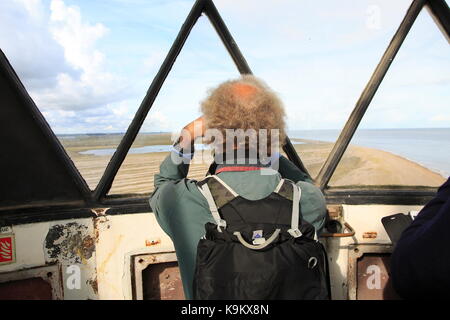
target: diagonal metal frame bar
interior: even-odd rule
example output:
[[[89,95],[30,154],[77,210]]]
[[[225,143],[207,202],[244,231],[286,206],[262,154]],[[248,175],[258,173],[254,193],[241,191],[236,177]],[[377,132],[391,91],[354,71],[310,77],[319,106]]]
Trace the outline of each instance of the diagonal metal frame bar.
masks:
[[[375,70],[372,75],[355,106],[351,114],[327,159],[323,165],[316,179],[316,184],[324,191],[329,181],[348,146],[359,124],[381,83],[398,51],[415,21],[422,8],[426,4],[427,0],[414,0],[410,6],[406,14],[388,46]]]
[[[314,179],[313,178],[309,173],[307,169],[301,160],[301,159],[290,140],[286,135],[286,140],[284,145],[283,146],[283,150],[286,154],[289,160],[295,164],[298,168],[308,175],[308,177],[312,180]]]
[[[216,31],[241,74],[253,74],[250,68],[220,15],[212,0],[197,0],[190,12],[160,69],[153,81],[140,107],[105,171],[93,194],[93,200],[99,200],[105,197],[110,188],[119,169],[123,162],[166,78],[178,56],[193,27],[202,13],[205,13]],[[429,9],[437,24],[448,38],[450,27],[450,10],[444,0],[414,0],[410,6],[405,16],[360,97],[346,124],[327,159],[321,169],[316,179],[316,184],[324,190],[349,144],[359,124],[398,51],[417,17],[424,5]],[[298,167],[309,175],[307,170],[291,142],[287,136],[283,149],[291,161]]]
[[[108,191],[116,174],[122,163],[164,81],[167,76],[191,30],[202,13],[205,12],[222,40],[236,65],[241,73],[252,73],[211,0],[197,0],[190,12],[156,77],[153,81],[143,101],[119,147],[112,159],[95,191],[91,192],[77,169],[69,159],[64,149],[54,135],[43,117],[37,115],[39,126],[47,132],[49,139],[60,154],[65,155],[67,168],[73,174],[88,207],[97,206],[107,203],[114,207],[111,212],[115,214],[126,212],[148,212],[148,205],[147,198],[131,197],[127,195],[123,197],[102,199]],[[316,181],[324,189],[327,184],[350,141],[364,113],[398,50],[424,4],[445,36],[449,39],[450,21],[450,10],[445,0],[433,0],[423,1],[415,0],[411,5],[405,17],[356,105],[354,110],[326,162],[321,169],[320,177]],[[398,190],[386,189],[381,189],[374,193],[374,189],[336,189],[332,188],[325,192],[326,198],[335,203],[384,203],[425,204],[435,195],[434,188],[415,188]],[[88,216],[93,214],[88,210],[78,208],[70,208],[64,205],[58,210],[67,210],[63,212],[55,211],[42,213],[40,206],[31,208],[29,213],[24,216],[22,209],[17,212],[11,210],[9,219],[18,223],[28,223],[38,221],[50,221],[62,216],[73,215],[73,218]],[[286,152],[289,158],[300,167],[304,167],[294,148],[287,138]],[[21,90],[27,91],[20,85]],[[297,163],[294,158],[299,158]]]
[[[205,4],[204,12],[208,18],[221,40],[234,62],[238,69],[241,74],[253,74],[246,60],[242,54],[236,43],[224,22],[213,2],[211,0],[207,0]]]
[[[212,0],[207,0],[205,7],[205,13],[219,36],[238,69],[241,74],[253,74],[249,66],[236,43],[219,13]],[[311,177],[291,142],[288,136],[282,148],[288,157],[298,168],[304,172],[311,178]]]
[[[450,44],[450,10],[445,0],[428,0],[426,7],[430,13],[435,22],[446,38]]]
[[[205,13],[216,31],[241,74],[253,74],[245,59],[220,15],[212,0],[197,0],[181,28],[178,35],[145,96],[128,129],[111,159],[102,177],[93,193],[93,199],[97,201],[105,197],[107,193],[110,189],[119,169],[123,162],[159,92],[165,80],[183,47],[191,31],[201,14]],[[295,150],[288,137],[286,143],[283,148],[289,159],[298,167],[304,171],[309,175],[306,169]]]
[[[178,56],[193,27],[203,11],[206,0],[197,0],[194,4],[179,32],[173,44],[159,70],[152,82],[137,112],[109,163],[93,194],[93,198],[98,201],[105,196],[110,189],[114,179],[129,150],[137,135],[161,88],[163,84]]]
[[[0,63],[0,72],[5,72],[12,81],[12,85],[16,91],[20,93],[20,98],[26,106],[37,124],[52,150],[57,156],[74,182],[80,193],[85,203],[89,205],[91,202],[91,190],[70,158],[66,151],[35,103],[28,93],[25,87],[4,53],[0,50],[1,59],[6,63]]]

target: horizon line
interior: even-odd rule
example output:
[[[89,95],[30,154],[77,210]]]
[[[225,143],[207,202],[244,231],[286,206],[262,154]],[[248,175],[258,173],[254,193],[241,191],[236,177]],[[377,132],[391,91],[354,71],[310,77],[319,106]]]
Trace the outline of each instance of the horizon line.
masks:
[[[411,127],[407,128],[358,128],[355,133],[359,130],[406,130],[429,129],[450,129],[450,127]],[[83,135],[122,135],[126,133],[126,131],[121,132],[95,132],[73,133],[55,133],[56,136]],[[326,129],[290,129],[286,130],[287,132],[292,131],[316,131],[337,130],[342,131],[342,128],[338,129],[334,128],[328,128]],[[174,131],[149,131],[147,132],[142,132],[138,134],[166,134],[164,133],[170,134]]]

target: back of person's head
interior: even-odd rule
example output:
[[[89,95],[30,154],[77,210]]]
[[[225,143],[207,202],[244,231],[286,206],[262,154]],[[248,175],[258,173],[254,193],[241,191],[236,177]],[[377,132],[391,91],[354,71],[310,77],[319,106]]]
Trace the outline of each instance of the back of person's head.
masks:
[[[233,142],[234,148],[260,148],[262,142],[261,133],[265,132],[267,136],[267,150],[270,154],[270,143],[275,131],[278,137],[277,142],[280,146],[284,143],[285,137],[285,115],[284,108],[281,101],[275,93],[261,80],[251,75],[244,75],[237,79],[224,82],[217,87],[211,90],[206,98],[201,105],[201,110],[203,113],[207,129],[222,133],[223,139],[213,139],[205,142],[209,143],[213,142],[225,145],[230,136],[226,133],[235,130],[242,129],[247,136],[245,142]],[[257,135],[254,140],[250,137]]]

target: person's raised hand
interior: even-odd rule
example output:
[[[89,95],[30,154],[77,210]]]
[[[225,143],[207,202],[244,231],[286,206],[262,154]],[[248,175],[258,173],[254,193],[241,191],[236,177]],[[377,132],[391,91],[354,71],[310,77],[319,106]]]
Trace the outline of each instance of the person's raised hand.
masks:
[[[183,128],[180,137],[181,138],[180,143],[180,147],[185,148],[190,147],[190,145],[194,142],[196,138],[205,136],[204,135],[206,130],[206,125],[203,116],[201,116],[188,124]]]

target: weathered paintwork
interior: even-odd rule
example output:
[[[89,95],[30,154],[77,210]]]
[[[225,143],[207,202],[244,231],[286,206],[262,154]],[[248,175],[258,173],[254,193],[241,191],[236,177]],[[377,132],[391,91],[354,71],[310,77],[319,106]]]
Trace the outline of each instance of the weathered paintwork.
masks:
[[[136,257],[144,257],[145,263],[139,268],[141,272],[149,266],[148,260],[152,257],[158,262],[164,263],[176,261],[173,244],[170,239],[160,228],[153,213],[145,213],[118,215],[108,215],[107,211],[97,217],[72,220],[64,220],[11,226],[7,232],[14,232],[16,245],[16,263],[0,266],[0,283],[6,281],[7,277],[19,271],[48,266],[58,266],[60,274],[61,295],[57,298],[72,299],[133,299],[133,289],[136,297],[136,269],[134,263]],[[348,285],[349,246],[360,244],[390,246],[390,241],[381,223],[381,218],[394,213],[420,210],[421,206],[359,205],[343,205],[339,215],[354,228],[356,234],[352,237],[322,239],[327,248],[329,257],[332,295],[333,299],[349,299]],[[181,292],[177,278],[177,271],[173,264],[169,264],[167,272],[171,281],[159,281],[164,287],[162,291],[164,297],[171,297],[170,291]],[[69,288],[72,274],[70,268],[73,264],[79,267],[81,280],[79,289]]]

